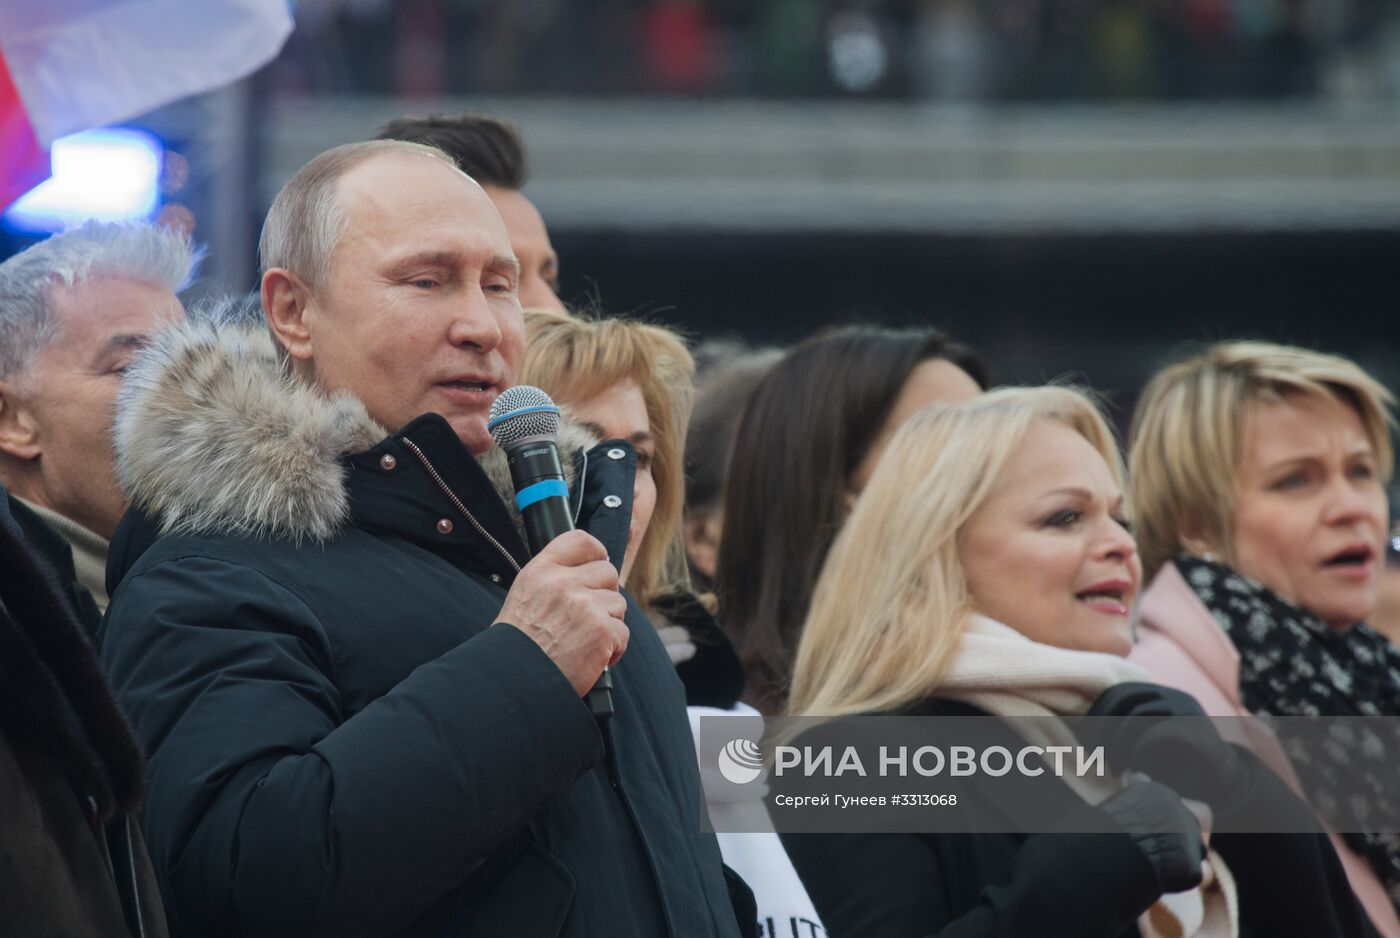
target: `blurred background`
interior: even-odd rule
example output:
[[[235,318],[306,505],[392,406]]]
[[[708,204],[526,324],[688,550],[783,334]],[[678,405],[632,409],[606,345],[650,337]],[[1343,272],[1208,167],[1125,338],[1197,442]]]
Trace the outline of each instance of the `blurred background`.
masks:
[[[477,109],[517,123],[530,153],[529,195],[540,208],[562,261],[562,297],[677,324],[696,337],[732,335],[760,343],[786,343],[838,321],[932,322],[982,349],[1002,381],[1033,382],[1069,374],[1107,391],[1121,413],[1152,369],[1189,341],[1256,335],[1349,354],[1394,388],[1400,370],[1400,4],[1375,0],[343,0],[299,0],[294,33],[277,59],[245,81],[54,147],[77,199],[130,195],[116,211],[189,226],[211,250],[197,293],[244,291],[255,286],[255,239],[271,196],[304,161],[326,147],[367,137],[393,116]],[[22,202],[5,215],[0,257],[40,236],[55,214]]]

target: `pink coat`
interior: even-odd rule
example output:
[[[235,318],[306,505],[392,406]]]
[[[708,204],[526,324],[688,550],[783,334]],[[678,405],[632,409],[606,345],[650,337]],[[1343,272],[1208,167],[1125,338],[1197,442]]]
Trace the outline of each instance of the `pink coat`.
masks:
[[[1239,690],[1239,655],[1225,633],[1172,563],[1164,565],[1140,600],[1137,612],[1137,640],[1128,660],[1144,668],[1159,683],[1191,693],[1211,716],[1249,717]],[[1382,938],[1400,938],[1400,921],[1379,880],[1366,861],[1350,849],[1338,835],[1331,834],[1332,841],[1356,895]],[[1276,738],[1259,722],[1241,720],[1238,724],[1241,740],[1297,790],[1300,786]]]

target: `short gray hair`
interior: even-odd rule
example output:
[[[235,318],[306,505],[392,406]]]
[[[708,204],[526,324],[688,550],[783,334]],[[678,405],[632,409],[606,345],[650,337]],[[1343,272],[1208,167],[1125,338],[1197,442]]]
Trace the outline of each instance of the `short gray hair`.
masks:
[[[189,285],[205,252],[181,232],[143,222],[108,222],[90,221],[40,242],[0,263],[0,380],[21,373],[59,332],[53,312],[52,291],[56,288],[70,288],[87,279],[105,276],[136,280],[179,292]]]
[[[324,286],[329,270],[330,258],[345,232],[347,219],[336,193],[337,182],[350,170],[374,156],[397,152],[420,153],[441,160],[456,169],[456,163],[443,151],[423,144],[391,140],[376,140],[342,145],[323,152],[304,165],[279,191],[268,211],[259,242],[260,269],[285,268],[300,277],[314,290]]]

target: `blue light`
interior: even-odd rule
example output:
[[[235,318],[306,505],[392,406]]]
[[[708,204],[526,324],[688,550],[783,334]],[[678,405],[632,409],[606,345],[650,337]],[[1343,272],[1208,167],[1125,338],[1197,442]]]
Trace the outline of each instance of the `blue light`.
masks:
[[[51,148],[52,177],[19,198],[3,215],[12,229],[34,232],[54,232],[89,218],[104,220],[142,219],[150,216],[159,205],[159,180],[164,152],[162,143],[146,132],[122,128],[87,131],[59,139]]]

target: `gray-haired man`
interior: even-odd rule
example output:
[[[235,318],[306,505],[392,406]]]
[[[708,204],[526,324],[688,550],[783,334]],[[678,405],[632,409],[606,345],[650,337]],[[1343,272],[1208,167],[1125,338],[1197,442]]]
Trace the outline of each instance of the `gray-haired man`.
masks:
[[[111,425],[121,375],[134,354],[161,326],[185,318],[177,293],[193,276],[200,254],[183,234],[143,224],[90,222],[35,245],[0,264],[0,496],[1,513],[6,513],[24,532],[28,543],[60,573],[86,624],[93,629],[107,600],[104,584],[107,543],[127,505],[113,472]]]

